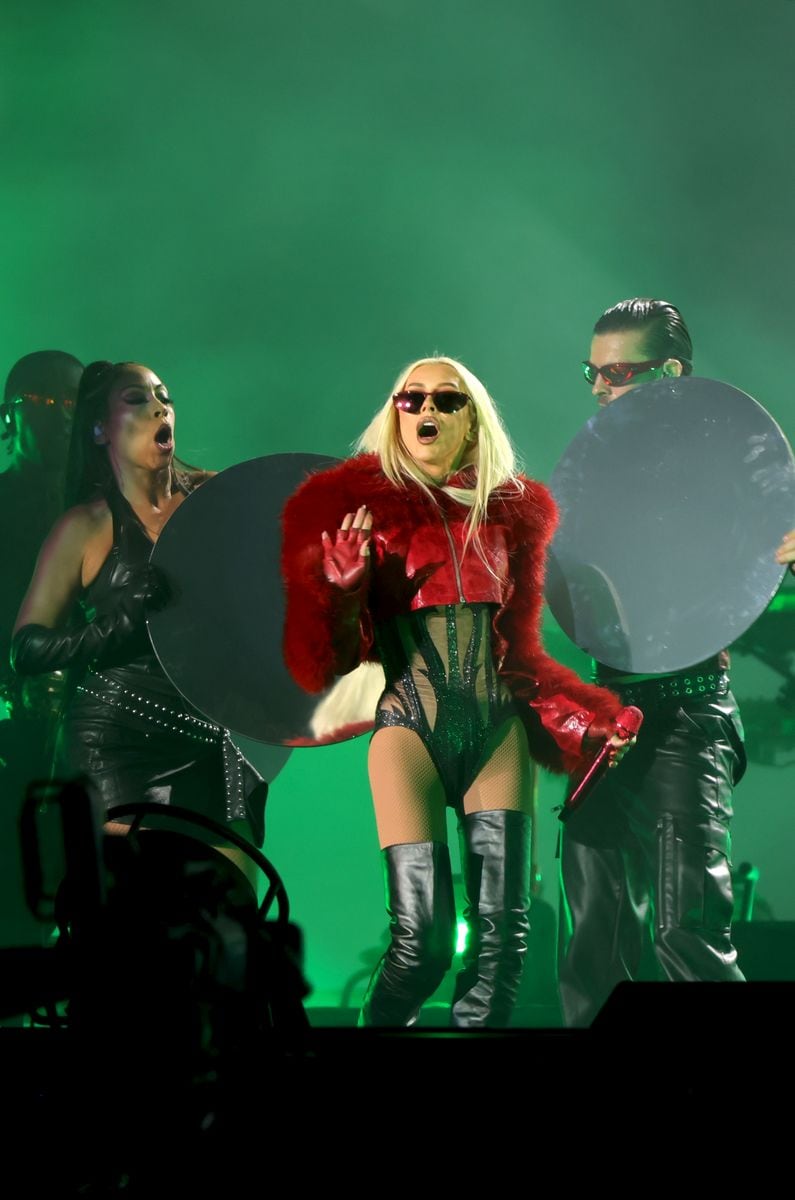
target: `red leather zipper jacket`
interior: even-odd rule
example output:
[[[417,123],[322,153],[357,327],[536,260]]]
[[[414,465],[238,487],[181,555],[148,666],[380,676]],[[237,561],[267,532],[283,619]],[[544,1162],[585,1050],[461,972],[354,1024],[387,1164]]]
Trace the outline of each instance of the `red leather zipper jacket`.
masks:
[[[479,530],[480,554],[473,539],[466,543],[468,507],[437,487],[428,494],[412,480],[398,487],[386,478],[376,455],[361,455],[308,478],[288,501],[283,516],[282,566],[287,600],[284,642],[285,661],[295,680],[309,692],[321,691],[364,659],[377,659],[372,626],[406,611],[451,604],[486,603],[494,605],[492,648],[499,672],[520,704],[534,758],[554,770],[577,771],[583,764],[583,736],[587,730],[596,737],[606,736],[622,703],[608,690],[582,682],[576,674],[543,653],[540,632],[546,550],[558,519],[554,502],[546,487],[525,477],[492,493],[485,520]],[[357,593],[344,593],[324,579],[321,531],[332,530],[364,503],[374,515],[368,577]],[[447,487],[472,488],[475,468],[467,468],[447,481]]]

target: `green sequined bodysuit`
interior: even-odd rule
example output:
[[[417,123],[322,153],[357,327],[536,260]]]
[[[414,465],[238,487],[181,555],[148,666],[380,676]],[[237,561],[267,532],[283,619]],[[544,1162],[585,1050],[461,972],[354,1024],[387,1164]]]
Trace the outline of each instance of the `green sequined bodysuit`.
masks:
[[[449,806],[459,808],[465,794],[482,766],[485,747],[493,731],[516,713],[514,700],[498,675],[491,647],[491,624],[494,607],[488,604],[449,605],[411,611],[379,626],[375,634],[386,678],[386,688],[377,707],[375,729],[398,726],[412,729],[420,736],[440,776]]]

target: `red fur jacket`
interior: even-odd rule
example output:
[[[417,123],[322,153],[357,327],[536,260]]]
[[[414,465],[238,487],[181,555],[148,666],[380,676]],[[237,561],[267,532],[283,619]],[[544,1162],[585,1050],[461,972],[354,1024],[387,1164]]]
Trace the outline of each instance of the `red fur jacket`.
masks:
[[[553,770],[575,771],[583,765],[582,735],[593,724],[591,732],[604,737],[622,704],[610,691],[583,683],[575,673],[546,655],[539,640],[546,551],[558,518],[554,502],[545,486],[522,477],[521,492],[510,486],[492,494],[480,537],[488,568],[471,542],[464,550],[468,508],[437,488],[431,497],[411,481],[399,488],[385,478],[376,455],[361,455],[308,478],[287,502],[283,516],[282,570],[286,587],[285,660],[292,675],[307,692],[319,692],[364,659],[376,659],[372,625],[399,613],[436,605],[483,602],[494,603],[493,652],[501,674],[520,704],[533,757]],[[365,504],[374,514],[369,573],[362,588],[354,594],[344,593],[326,581],[322,568],[321,531],[334,532],[344,516]],[[451,486],[472,487],[471,467],[448,481]]]

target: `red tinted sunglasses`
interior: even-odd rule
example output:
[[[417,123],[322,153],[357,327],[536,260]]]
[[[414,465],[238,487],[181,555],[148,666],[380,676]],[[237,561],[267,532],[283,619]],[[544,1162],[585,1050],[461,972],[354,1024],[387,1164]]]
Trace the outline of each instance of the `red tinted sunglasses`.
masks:
[[[394,406],[399,410],[414,414],[419,413],[426,398],[431,398],[436,409],[441,413],[450,414],[459,411],[466,406],[470,398],[464,393],[453,390],[426,391],[418,390],[406,390],[395,393],[392,398]]]
[[[635,363],[621,362],[608,364],[598,367],[589,361],[584,361],[582,365],[584,377],[588,384],[593,385],[600,374],[610,386],[622,386],[628,383],[636,376],[663,365],[664,359]]]

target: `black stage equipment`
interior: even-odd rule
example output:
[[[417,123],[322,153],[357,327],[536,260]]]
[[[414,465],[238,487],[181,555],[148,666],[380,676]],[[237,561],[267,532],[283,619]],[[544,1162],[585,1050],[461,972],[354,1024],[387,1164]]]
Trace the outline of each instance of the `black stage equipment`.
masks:
[[[52,946],[0,950],[0,1019],[32,1014],[29,1028],[3,1030],[5,1058],[19,1122],[39,1121],[44,1141],[75,1155],[75,1170],[102,1162],[112,1171],[155,1169],[159,1154],[179,1143],[196,1163],[208,1164],[247,1127],[252,1082],[260,1078],[271,1087],[287,1064],[306,1055],[309,1026],[302,1002],[309,990],[303,975],[300,931],[290,920],[288,897],[276,868],[258,849],[211,819],[174,806],[145,803],[117,806],[107,816],[134,819],[126,836],[104,834],[102,814],[87,786],[81,780],[30,785],[20,821],[26,894],[30,907],[43,920],[57,924],[58,937]],[[257,864],[268,880],[265,898],[259,905],[249,881],[219,848],[231,846]],[[40,824],[59,816],[63,870],[42,861]],[[43,1054],[39,1038],[49,1038]]]

